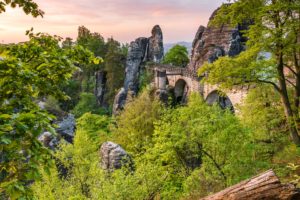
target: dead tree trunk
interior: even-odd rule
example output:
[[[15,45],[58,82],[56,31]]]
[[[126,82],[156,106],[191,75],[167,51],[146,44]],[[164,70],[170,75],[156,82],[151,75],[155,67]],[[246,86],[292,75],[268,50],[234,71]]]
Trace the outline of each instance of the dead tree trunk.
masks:
[[[220,192],[210,196],[200,199],[203,200],[295,200],[300,199],[300,191],[290,184],[281,184],[278,178],[272,170],[269,171],[230,187]]]

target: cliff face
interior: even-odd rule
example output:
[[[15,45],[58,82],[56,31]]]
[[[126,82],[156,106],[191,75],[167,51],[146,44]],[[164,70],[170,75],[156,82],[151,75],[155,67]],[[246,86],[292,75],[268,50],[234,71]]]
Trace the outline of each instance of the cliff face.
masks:
[[[149,42],[148,38],[145,38],[141,37],[130,43],[127,56],[125,73],[126,73],[124,85],[124,89],[127,91],[130,90],[136,93],[138,92],[139,82],[139,75],[141,67],[145,59]]]
[[[242,26],[233,28],[228,25],[224,24],[220,27],[208,26],[206,29],[204,26],[200,26],[196,34],[195,38],[193,42],[193,48],[190,62],[188,67],[192,70],[196,71],[200,67],[206,62],[212,62],[218,59],[218,57],[226,55],[233,56],[237,55],[244,50],[243,40],[241,32],[246,27]],[[218,9],[210,16],[210,22],[217,13]]]
[[[163,36],[161,28],[157,25],[152,28],[152,36],[148,38],[141,37],[130,43],[128,51],[127,59],[126,64],[124,87],[120,90],[118,94],[116,95],[113,107],[113,113],[116,114],[118,110],[122,109],[126,103],[126,99],[136,95],[139,89],[139,80],[143,67],[146,62],[153,62],[158,63],[162,61],[164,55],[163,40]]]

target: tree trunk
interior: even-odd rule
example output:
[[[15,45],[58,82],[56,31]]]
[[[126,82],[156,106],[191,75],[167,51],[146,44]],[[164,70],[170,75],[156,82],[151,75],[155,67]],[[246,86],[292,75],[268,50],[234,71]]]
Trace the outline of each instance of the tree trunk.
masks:
[[[272,170],[269,171],[235,185],[215,194],[201,199],[202,200],[293,200],[300,199],[300,191],[290,184],[281,184],[278,178]]]
[[[294,143],[298,146],[300,146],[300,137],[299,137],[295,119],[294,120],[294,115],[289,98],[287,88],[284,72],[283,56],[281,53],[278,57],[277,71],[278,75],[280,92],[281,99],[283,104],[285,113],[287,120],[290,132],[291,137]]]

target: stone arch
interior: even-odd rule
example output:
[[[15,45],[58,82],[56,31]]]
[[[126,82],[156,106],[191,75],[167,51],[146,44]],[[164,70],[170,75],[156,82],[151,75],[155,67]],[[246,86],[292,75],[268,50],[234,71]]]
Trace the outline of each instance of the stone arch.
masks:
[[[187,83],[184,79],[180,79],[176,81],[174,89],[175,102],[178,104],[183,104],[187,102],[187,99],[189,91],[189,87]]]
[[[234,107],[232,102],[228,96],[222,92],[217,90],[214,90],[208,94],[205,101],[208,103],[206,104],[212,105],[216,103],[223,109],[228,109],[232,112],[234,113],[235,112]]]

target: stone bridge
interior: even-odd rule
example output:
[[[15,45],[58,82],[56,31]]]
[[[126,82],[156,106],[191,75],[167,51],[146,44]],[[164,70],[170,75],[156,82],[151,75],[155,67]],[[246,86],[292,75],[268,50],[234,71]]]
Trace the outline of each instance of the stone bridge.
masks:
[[[233,112],[237,110],[237,105],[241,103],[243,99],[247,94],[247,88],[242,88],[226,91],[221,91],[217,85],[211,85],[200,83],[200,82],[203,77],[199,77],[195,71],[188,68],[182,68],[166,65],[158,65],[154,68],[155,76],[155,85],[160,93],[164,93],[168,90],[172,91],[175,99],[177,103],[186,103],[188,97],[190,93],[195,92],[200,94],[205,100],[208,104],[212,104],[217,103],[223,108],[230,108]]]

